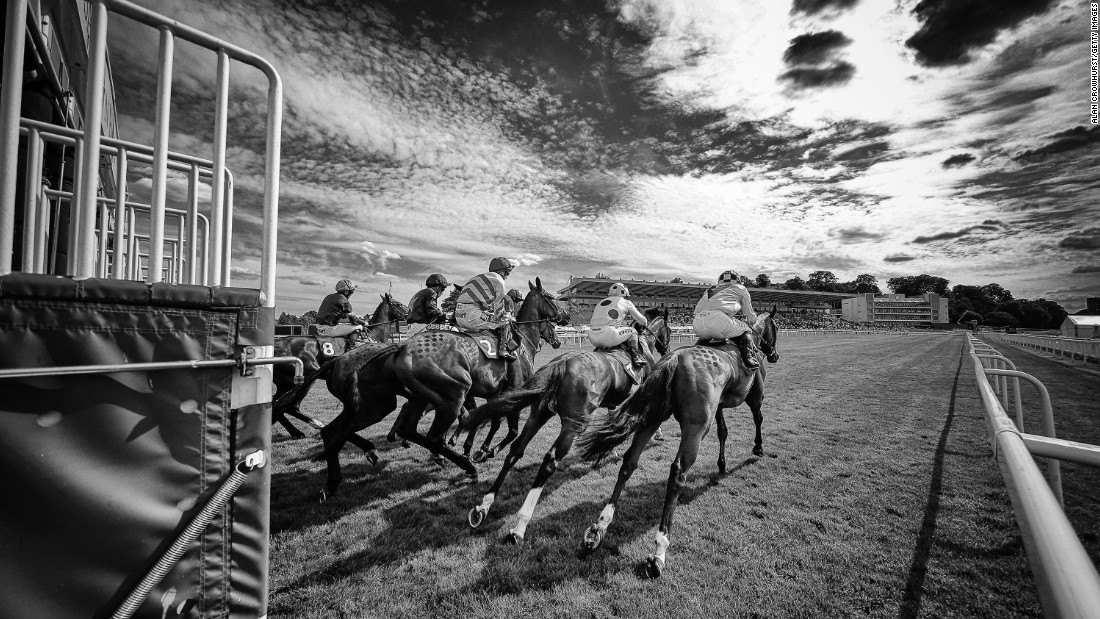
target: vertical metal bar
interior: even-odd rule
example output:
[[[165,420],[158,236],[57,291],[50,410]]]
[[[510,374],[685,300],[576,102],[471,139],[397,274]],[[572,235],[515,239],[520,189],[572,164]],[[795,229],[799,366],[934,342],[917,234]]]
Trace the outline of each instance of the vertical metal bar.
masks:
[[[21,271],[31,273],[36,272],[35,257],[39,236],[37,231],[39,200],[41,190],[42,144],[38,129],[31,128],[27,135],[28,144],[25,180],[25,205],[22,238]]]
[[[35,252],[33,258],[34,273],[46,273],[46,259],[50,237],[49,232],[52,204],[46,196],[43,185],[40,181],[35,187],[38,198],[38,217],[37,230],[41,231],[35,245]]]
[[[77,250],[77,238],[80,233],[81,220],[77,215],[77,205],[82,202],[84,193],[82,187],[84,175],[83,164],[85,157],[84,148],[85,140],[83,136],[75,139],[74,152],[74,165],[73,194],[68,203],[68,209],[61,208],[58,215],[63,219],[68,214],[68,220],[66,254],[66,261],[63,274],[70,275],[75,275],[75,257]],[[64,203],[59,198],[59,206]],[[54,259],[56,267],[56,253]]]
[[[75,245],[75,255],[70,257],[70,263],[74,265],[71,271],[76,279],[85,279],[92,276],[94,272],[96,255],[93,243],[97,203],[102,123],[106,66],[107,30],[108,12],[104,0],[90,0],[88,7],[90,14],[90,33],[88,67],[85,86],[84,134],[85,138],[81,175],[80,202],[73,205],[74,219],[79,221]]]
[[[222,269],[220,284],[226,286],[231,286],[231,269],[234,198],[232,173],[226,168],[224,221],[223,222],[223,236],[221,243],[223,248],[221,261]]]
[[[105,277],[108,275],[107,262],[107,238],[109,233],[107,201],[103,200],[97,200],[99,216],[98,237],[98,256],[95,271],[97,277]]]
[[[192,163],[188,178],[187,235],[187,245],[188,249],[187,260],[187,276],[186,283],[193,284],[197,283],[197,265],[198,249],[197,245],[198,235],[198,200],[199,168],[196,163]]]
[[[183,283],[183,251],[185,234],[187,234],[187,216],[179,213],[176,217],[178,225],[176,239],[176,246],[174,252],[174,273],[173,277],[175,283]]]
[[[0,276],[12,272],[12,254],[14,247],[15,205],[20,109],[21,105],[25,36],[28,4],[27,0],[7,0],[3,52],[3,82],[0,86]]]
[[[211,226],[209,220],[203,218],[203,228],[202,233],[203,243],[201,275],[201,285],[210,285],[209,283],[210,245],[210,232]]]
[[[158,75],[154,138],[153,172],[152,187],[148,282],[161,282],[164,254],[164,238],[169,131],[173,60],[174,54],[174,35],[168,27],[164,26],[160,28],[160,44],[158,62]]]
[[[116,223],[114,239],[112,274],[112,279],[124,279],[123,247],[126,240],[125,230],[127,230],[128,222],[126,203],[127,195],[128,151],[120,146],[118,150],[116,177],[116,192],[115,211]]]
[[[277,228],[281,147],[281,131],[283,107],[281,78],[273,68],[268,72],[269,84],[267,152],[265,158],[265,186],[263,220],[263,241],[261,267],[261,294],[265,307],[275,307],[275,288],[277,244]]]
[[[221,285],[223,228],[225,219],[223,209],[225,205],[225,167],[229,87],[229,55],[221,48],[218,52],[215,121],[213,141],[214,147],[212,174],[211,221],[208,238],[211,246],[207,253],[209,285]]]

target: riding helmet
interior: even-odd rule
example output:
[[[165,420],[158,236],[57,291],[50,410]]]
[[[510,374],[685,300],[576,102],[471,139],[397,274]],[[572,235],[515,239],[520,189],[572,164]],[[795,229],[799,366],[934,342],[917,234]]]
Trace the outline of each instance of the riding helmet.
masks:
[[[719,283],[739,283],[739,275],[735,271],[731,270],[727,270],[720,274],[718,279]]]
[[[508,258],[502,257],[496,257],[491,260],[489,264],[489,271],[495,271],[510,270],[514,268],[514,266]]]
[[[620,283],[616,283],[611,286],[609,292],[609,296],[629,297],[630,295],[628,288],[624,284]]]
[[[439,274],[432,274],[428,276],[425,282],[425,287],[430,287],[437,286],[444,287],[448,286],[448,281],[443,275]]]
[[[357,288],[350,279],[342,279],[337,282],[335,289],[339,292],[347,290],[348,291],[353,291]]]

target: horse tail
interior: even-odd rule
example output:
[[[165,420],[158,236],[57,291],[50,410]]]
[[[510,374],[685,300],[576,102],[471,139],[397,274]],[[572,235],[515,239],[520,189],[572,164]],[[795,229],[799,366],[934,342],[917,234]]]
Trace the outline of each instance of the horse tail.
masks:
[[[506,416],[538,401],[540,407],[550,406],[557,393],[563,374],[564,363],[558,362],[545,366],[538,371],[519,388],[506,392],[499,396],[472,410],[461,425],[461,431],[474,431],[486,422]]]
[[[671,405],[672,383],[678,367],[677,357],[673,356],[659,362],[654,370],[634,393],[615,411],[608,414],[606,418],[593,421],[575,443],[577,453],[580,458],[595,465],[611,454],[612,450],[632,435],[641,427],[652,421],[667,419]]]

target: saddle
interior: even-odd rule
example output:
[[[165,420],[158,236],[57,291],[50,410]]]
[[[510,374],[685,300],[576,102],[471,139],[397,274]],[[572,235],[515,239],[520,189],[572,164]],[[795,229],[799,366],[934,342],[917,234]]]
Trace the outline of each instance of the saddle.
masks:
[[[453,331],[456,333],[470,338],[476,343],[478,348],[483,356],[488,359],[503,359],[499,354],[500,346],[499,337],[494,331],[488,330],[482,330],[478,331]]]
[[[594,352],[603,354],[619,363],[633,383],[637,384],[640,382],[629,351],[624,345],[621,344],[616,346],[607,348],[600,347],[594,349]]]
[[[337,325],[333,326],[312,324],[308,329],[308,334],[316,340],[323,361],[341,355],[357,345],[352,342],[352,336],[362,333],[363,329],[360,325]]]

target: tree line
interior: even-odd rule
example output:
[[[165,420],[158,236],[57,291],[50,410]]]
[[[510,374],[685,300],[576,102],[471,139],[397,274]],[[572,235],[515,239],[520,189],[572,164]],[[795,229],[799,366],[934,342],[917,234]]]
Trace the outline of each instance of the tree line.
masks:
[[[886,285],[894,293],[909,296],[918,296],[931,292],[948,299],[949,322],[967,322],[974,320],[981,324],[997,327],[1018,327],[1038,329],[1058,329],[1069,313],[1057,303],[1041,298],[1033,300],[1014,298],[1011,292],[995,282],[979,286],[959,285],[949,288],[949,280],[936,276],[922,274],[887,279]],[[853,281],[841,282],[831,271],[815,271],[805,280],[796,276],[780,284],[773,284],[768,274],[760,274],[753,279],[741,276],[741,283],[747,287],[859,294],[866,293],[882,294],[876,277],[869,274],[860,274]]]

